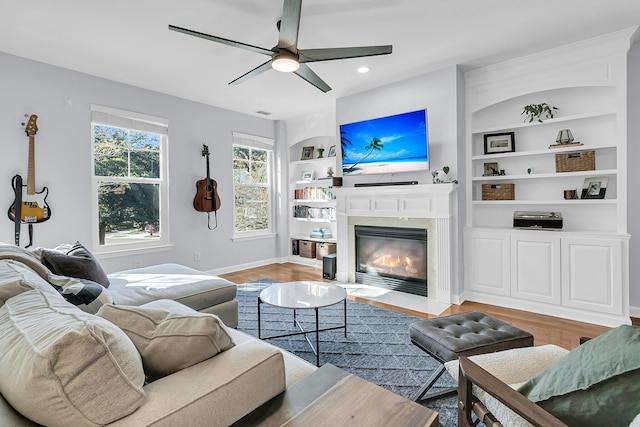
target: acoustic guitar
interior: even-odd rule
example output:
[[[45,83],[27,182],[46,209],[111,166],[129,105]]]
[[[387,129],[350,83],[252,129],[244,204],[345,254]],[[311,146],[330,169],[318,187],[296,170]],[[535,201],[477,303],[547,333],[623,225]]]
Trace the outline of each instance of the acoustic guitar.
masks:
[[[16,221],[16,211],[20,212],[20,221],[23,223],[40,223],[48,220],[51,216],[51,210],[45,201],[48,194],[48,188],[44,187],[40,192],[36,192],[35,177],[35,136],[38,130],[36,122],[38,117],[37,115],[31,115],[25,128],[25,131],[29,139],[28,166],[27,185],[22,185],[22,196],[15,199],[8,212],[8,216],[12,221]],[[15,194],[20,194],[16,185],[20,185],[14,179],[14,190]],[[21,207],[17,210],[17,203]]]
[[[202,212],[216,212],[220,207],[220,199],[217,193],[217,182],[210,177],[209,154],[209,150],[207,145],[203,144],[202,156],[206,157],[206,178],[196,181],[197,192],[193,202],[193,205],[196,210]]]

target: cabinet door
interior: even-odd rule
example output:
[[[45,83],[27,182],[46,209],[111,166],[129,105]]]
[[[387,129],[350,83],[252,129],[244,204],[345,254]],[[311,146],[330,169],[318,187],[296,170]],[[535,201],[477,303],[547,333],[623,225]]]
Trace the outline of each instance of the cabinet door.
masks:
[[[622,241],[614,239],[576,238],[562,238],[562,274],[563,278],[562,303],[566,306],[614,314],[622,314]]]
[[[511,236],[511,296],[546,303],[561,304],[560,238],[552,236],[528,234],[515,234]]]
[[[467,233],[466,256],[465,264],[467,269],[466,276],[468,280],[469,289],[488,293],[508,296],[510,294],[509,275],[509,260],[510,256],[509,243],[510,245],[509,233],[470,231]]]

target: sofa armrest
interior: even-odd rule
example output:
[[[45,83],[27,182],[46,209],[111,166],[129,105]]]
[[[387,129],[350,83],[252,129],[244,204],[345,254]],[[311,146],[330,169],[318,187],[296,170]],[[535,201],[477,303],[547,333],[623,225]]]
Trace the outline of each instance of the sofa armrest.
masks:
[[[475,385],[483,389],[497,400],[525,419],[536,427],[561,427],[566,425],[516,391],[464,356],[460,356],[459,360],[458,397],[459,402],[458,417],[458,423],[460,427],[470,427],[475,425],[471,418],[473,412],[489,427],[493,425],[502,426],[472,393],[472,386]]]

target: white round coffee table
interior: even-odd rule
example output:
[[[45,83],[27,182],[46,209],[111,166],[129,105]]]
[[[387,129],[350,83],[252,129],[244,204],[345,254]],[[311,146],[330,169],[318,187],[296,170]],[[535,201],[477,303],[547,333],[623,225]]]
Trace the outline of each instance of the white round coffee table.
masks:
[[[297,281],[293,282],[276,283],[263,290],[258,297],[258,339],[269,339],[300,335],[304,335],[316,356],[316,365],[320,367],[319,333],[324,331],[340,329],[344,329],[346,338],[347,330],[347,313],[346,302],[347,294],[344,288],[331,283],[308,281]],[[274,336],[261,337],[261,312],[260,308],[262,303],[282,308],[293,309],[294,322],[301,331]],[[319,329],[319,309],[340,303],[344,301],[344,325]],[[315,309],[315,330],[304,330],[296,318],[297,309]],[[315,348],[307,336],[310,332],[316,334],[316,343]]]

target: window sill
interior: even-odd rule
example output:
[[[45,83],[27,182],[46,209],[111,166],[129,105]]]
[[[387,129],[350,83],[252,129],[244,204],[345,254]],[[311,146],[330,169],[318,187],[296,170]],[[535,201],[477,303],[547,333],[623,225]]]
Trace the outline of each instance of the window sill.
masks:
[[[126,256],[134,254],[149,253],[168,251],[173,249],[174,245],[169,243],[165,244],[161,244],[156,246],[138,247],[123,247],[119,248],[111,246],[112,247],[101,247],[92,252],[97,258],[102,259],[112,258]]]
[[[261,239],[272,238],[277,236],[277,233],[264,233],[262,234],[238,235],[233,236],[231,239],[233,241],[241,241],[254,240]]]

